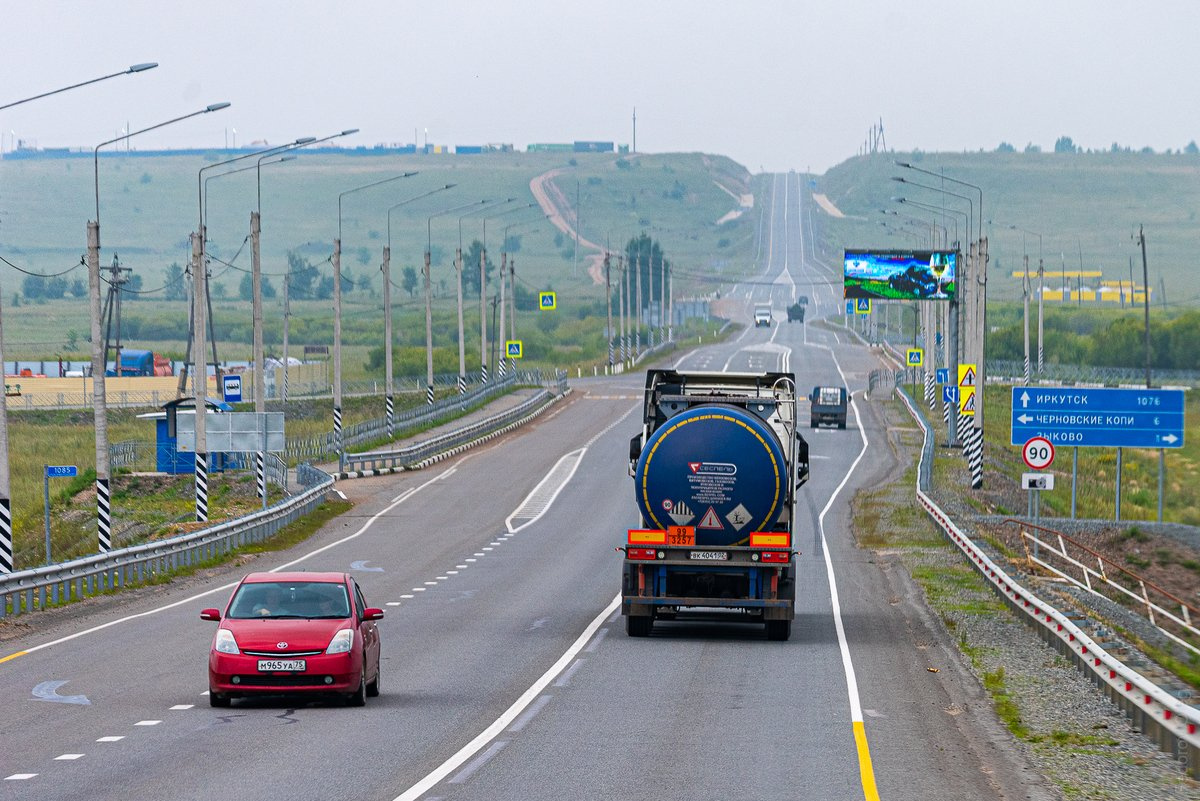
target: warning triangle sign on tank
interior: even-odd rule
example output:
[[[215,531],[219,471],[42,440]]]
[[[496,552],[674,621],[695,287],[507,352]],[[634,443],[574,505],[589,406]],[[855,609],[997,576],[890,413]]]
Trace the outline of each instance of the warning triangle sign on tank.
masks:
[[[714,508],[710,506],[698,524],[696,528],[719,530],[724,528]]]

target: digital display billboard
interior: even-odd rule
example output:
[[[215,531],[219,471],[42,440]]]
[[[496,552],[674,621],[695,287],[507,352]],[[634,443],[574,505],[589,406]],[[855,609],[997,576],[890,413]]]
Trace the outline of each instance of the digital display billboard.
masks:
[[[957,276],[957,251],[877,250],[845,250],[844,255],[844,298],[870,298],[904,300],[952,300],[956,298]]]

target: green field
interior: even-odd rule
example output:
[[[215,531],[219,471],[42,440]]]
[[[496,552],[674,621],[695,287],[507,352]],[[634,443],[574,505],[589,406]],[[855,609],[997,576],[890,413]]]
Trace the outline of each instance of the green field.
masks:
[[[1023,256],[1028,254],[1032,271],[1038,267],[1039,239],[1046,271],[1100,270],[1104,280],[1131,280],[1142,286],[1141,254],[1132,238],[1144,224],[1152,303],[1195,307],[1200,299],[1200,284],[1195,267],[1197,242],[1200,238],[1200,155],[1123,153],[881,153],[852,158],[814,179],[814,192],[825,194],[847,218],[835,219],[814,206],[826,256],[837,261],[843,248],[927,248],[930,222],[943,223],[940,215],[890,200],[900,196],[938,207],[941,193],[894,182],[893,176],[935,187],[940,179],[895,165],[896,160],[977,185],[983,191],[984,235],[989,238],[989,301],[1020,298],[1021,281],[1010,274],[1023,268]],[[961,214],[944,217],[951,241],[956,235],[964,243],[971,239]],[[978,202],[976,191],[947,182],[944,188]],[[968,212],[967,202],[950,197],[947,206]],[[908,224],[881,210],[895,211],[920,221]],[[908,236],[881,226],[880,222],[912,232]],[[1061,288],[1061,278],[1046,281],[1048,288]],[[1084,289],[1097,279],[1084,279]]]

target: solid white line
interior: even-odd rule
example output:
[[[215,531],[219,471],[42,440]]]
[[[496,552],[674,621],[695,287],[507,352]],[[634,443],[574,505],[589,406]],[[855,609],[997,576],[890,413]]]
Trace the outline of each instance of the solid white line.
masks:
[[[494,722],[436,769],[396,797],[393,801],[415,801],[470,759],[508,727],[575,658],[605,621],[606,617],[619,607],[622,597],[618,594],[588,625],[583,632],[561,657],[503,713]]]
[[[862,723],[863,718],[856,677],[845,633],[835,575],[824,527],[824,519],[834,502],[853,474],[857,466],[867,452],[869,444],[862,422],[851,393],[850,404],[854,411],[856,425],[862,440],[862,449],[848,471],[830,497],[818,518],[818,522],[830,591],[835,626],[846,680],[852,723]],[[845,386],[846,378],[835,355],[830,354]]]

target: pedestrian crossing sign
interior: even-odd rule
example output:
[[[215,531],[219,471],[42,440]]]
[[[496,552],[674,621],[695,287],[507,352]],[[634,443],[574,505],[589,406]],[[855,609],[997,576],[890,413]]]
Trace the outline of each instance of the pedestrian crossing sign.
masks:
[[[958,380],[957,384],[959,389],[958,410],[961,415],[974,416],[976,412],[977,370],[975,364],[969,364],[959,363],[958,368]]]
[[[919,367],[923,365],[923,349],[919,348],[911,348],[906,350],[907,358],[907,365],[911,367]]]
[[[508,340],[506,343],[506,357],[516,359],[523,358],[523,342],[520,340]]]
[[[556,310],[556,293],[553,291],[539,292],[539,308],[544,311],[547,310]]]
[[[855,312],[858,314],[864,314],[869,315],[871,312],[871,298],[856,298]]]

